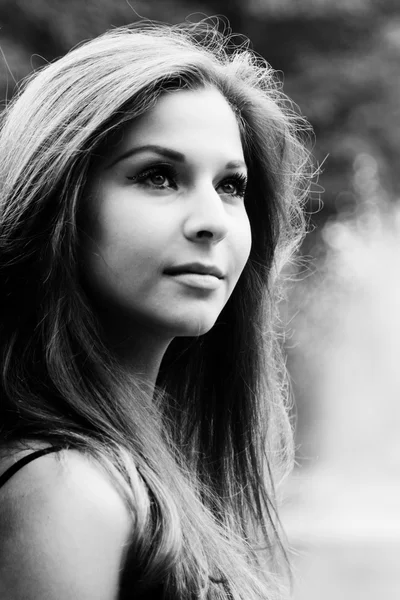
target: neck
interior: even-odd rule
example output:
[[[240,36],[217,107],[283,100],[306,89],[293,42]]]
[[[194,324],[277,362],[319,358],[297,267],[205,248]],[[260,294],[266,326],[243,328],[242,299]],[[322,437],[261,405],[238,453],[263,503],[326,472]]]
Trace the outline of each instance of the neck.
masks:
[[[152,395],[155,386],[162,359],[172,339],[160,336],[155,332],[144,327],[138,328],[137,323],[129,327],[126,321],[119,323],[115,320],[108,322],[103,320],[103,328],[107,345],[127,374],[133,376],[145,384],[148,390]]]
[[[150,393],[153,394],[162,359],[170,342],[155,339],[150,336],[145,339],[141,335],[138,339],[135,335],[135,340],[127,338],[113,345],[112,349],[120,362],[121,365],[128,374],[132,375],[149,386]]]

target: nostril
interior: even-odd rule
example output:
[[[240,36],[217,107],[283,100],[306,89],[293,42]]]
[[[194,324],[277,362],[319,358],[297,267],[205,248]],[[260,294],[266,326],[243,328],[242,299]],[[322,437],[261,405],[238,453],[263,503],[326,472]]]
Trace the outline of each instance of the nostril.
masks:
[[[196,237],[203,238],[211,238],[213,237],[213,233],[209,231],[205,230],[200,230],[202,231],[197,232]]]

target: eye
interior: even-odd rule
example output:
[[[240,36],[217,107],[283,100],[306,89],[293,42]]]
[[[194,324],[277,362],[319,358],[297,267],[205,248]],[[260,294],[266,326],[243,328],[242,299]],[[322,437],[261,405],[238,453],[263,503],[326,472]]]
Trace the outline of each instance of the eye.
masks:
[[[236,197],[244,198],[246,190],[247,184],[247,177],[242,173],[237,173],[227,178],[220,183],[218,187],[222,190],[222,193]]]
[[[167,178],[164,174],[155,172],[155,173],[150,174],[147,178],[150,183],[158,187],[163,187],[168,183],[168,179]]]
[[[135,183],[154,189],[162,190],[171,188],[176,190],[176,182],[177,176],[176,172],[171,165],[155,165],[144,170],[137,175],[132,177],[128,177],[128,179]]]

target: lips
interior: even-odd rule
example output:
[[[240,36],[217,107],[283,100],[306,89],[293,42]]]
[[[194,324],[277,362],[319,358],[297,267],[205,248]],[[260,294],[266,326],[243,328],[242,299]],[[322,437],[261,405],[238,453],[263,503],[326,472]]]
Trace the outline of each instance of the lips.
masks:
[[[213,265],[208,265],[200,263],[189,263],[185,264],[177,265],[167,268],[164,272],[169,275],[178,275],[187,273],[191,273],[203,275],[211,275],[219,279],[223,279],[224,275],[222,271],[217,267]]]

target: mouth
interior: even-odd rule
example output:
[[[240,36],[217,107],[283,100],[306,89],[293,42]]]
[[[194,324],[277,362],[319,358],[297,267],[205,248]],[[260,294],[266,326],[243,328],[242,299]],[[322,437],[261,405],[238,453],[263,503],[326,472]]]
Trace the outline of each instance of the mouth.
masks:
[[[217,267],[213,265],[207,265],[200,263],[188,263],[174,266],[167,268],[164,272],[169,275],[178,275],[193,274],[205,276],[210,276],[218,279],[219,280],[224,278],[223,272]]]
[[[207,265],[200,263],[188,263],[186,264],[176,265],[166,269],[164,273],[171,277],[172,280],[185,288],[189,288],[203,291],[200,293],[211,293],[211,292],[219,289],[225,276],[219,268],[213,265]]]

